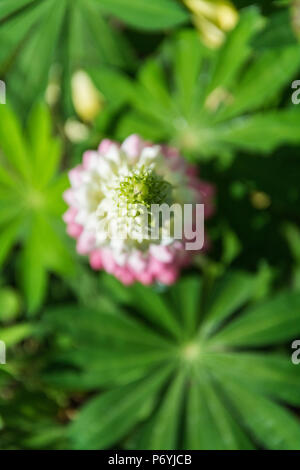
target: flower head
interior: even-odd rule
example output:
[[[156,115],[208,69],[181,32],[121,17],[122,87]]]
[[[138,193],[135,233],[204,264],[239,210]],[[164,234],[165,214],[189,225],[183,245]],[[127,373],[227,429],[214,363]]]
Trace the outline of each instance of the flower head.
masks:
[[[233,29],[238,21],[238,13],[232,2],[228,0],[182,0],[191,11],[193,15],[193,21],[203,39],[204,42],[208,47],[215,48],[219,47],[224,41],[225,37],[225,33]]]
[[[72,79],[72,95],[74,107],[78,115],[83,121],[87,122],[91,122],[96,117],[103,107],[104,101],[103,97],[99,91],[94,85],[92,81],[88,75],[83,70],[79,70],[73,74]]]
[[[164,205],[198,203],[204,204],[206,218],[213,212],[213,199],[214,190],[212,186],[198,178],[196,168],[185,161],[174,148],[149,143],[132,134],[121,145],[106,139],[102,141],[97,151],[86,151],[82,163],[69,172],[71,187],[64,194],[64,198],[70,207],[64,215],[68,234],[77,240],[77,250],[79,254],[88,255],[92,269],[103,269],[113,274],[125,284],[130,284],[137,280],[147,285],[157,281],[166,284],[170,284],[176,281],[181,267],[188,264],[193,252],[186,251],[184,241],[174,237],[175,214],[169,219],[160,220],[158,224],[158,236],[153,238],[153,207]]]

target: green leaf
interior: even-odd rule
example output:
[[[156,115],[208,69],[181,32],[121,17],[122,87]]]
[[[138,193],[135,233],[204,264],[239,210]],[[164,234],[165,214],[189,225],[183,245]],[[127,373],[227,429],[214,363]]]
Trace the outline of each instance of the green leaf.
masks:
[[[1,0],[0,7],[0,20],[1,20],[12,13],[31,3],[35,0]]]
[[[252,152],[258,151],[264,153],[268,153],[275,149],[278,145],[290,143],[297,144],[300,139],[297,129],[299,128],[300,116],[299,110],[290,108],[285,110],[271,111],[246,117],[233,119],[229,124],[224,127],[220,126],[219,131],[220,140],[226,144],[230,144],[236,147]]]
[[[200,304],[202,294],[201,293],[203,285],[201,280],[196,277],[191,277],[185,276],[178,281],[175,286],[171,288],[171,296],[173,301],[174,309],[178,310],[181,318],[181,322],[183,326],[183,336],[186,338],[191,337],[194,333],[200,318],[201,311]]]
[[[239,71],[248,58],[251,52],[251,49],[249,45],[250,39],[261,29],[264,24],[264,21],[257,8],[252,6],[245,10],[241,16],[239,21],[236,26],[227,36],[225,43],[221,48],[216,61],[212,78],[209,84],[208,93],[209,93],[217,87],[229,87]]]
[[[153,125],[153,121],[146,116],[133,112],[129,112],[122,118],[121,118],[117,128],[117,135],[120,140],[124,140],[128,135],[136,133],[143,137],[145,139],[156,141],[162,141],[166,140],[168,135],[165,130],[162,126],[157,126]]]
[[[253,293],[254,283],[253,277],[248,274],[241,272],[231,272],[226,276],[216,285],[212,294],[210,303],[207,308],[207,314],[204,320],[203,326],[201,328],[201,336],[209,336],[218,326],[222,322],[248,301],[249,301]]]
[[[39,428],[37,433],[36,433],[25,440],[25,444],[27,448],[33,448],[38,450],[48,448],[46,449],[52,448],[53,444],[60,441],[61,439],[65,437],[66,432],[65,427],[57,425],[51,425],[45,423],[45,428]]]
[[[283,226],[283,230],[282,230],[288,242],[290,250],[297,264],[300,264],[300,232],[297,226],[294,225],[290,223],[285,223]]]
[[[101,3],[97,0],[86,0],[80,4],[80,13],[85,21],[84,27],[87,33],[89,33],[90,40],[95,48],[96,57],[102,61],[102,62],[112,64],[116,66],[130,66],[134,61],[134,57],[130,47],[125,38],[125,37],[119,35],[117,29],[111,28],[108,22],[104,20],[101,14]],[[77,29],[74,28],[74,34],[77,35]],[[86,47],[82,52],[86,55]],[[73,49],[72,49],[75,54],[77,52]]]
[[[88,290],[89,296],[98,298],[93,309],[75,306],[55,307],[43,314],[43,326],[39,333],[41,337],[53,337],[56,346],[43,377],[49,385],[65,393],[70,391],[99,393],[78,411],[78,417],[68,426],[73,448],[93,449],[120,446],[127,448],[212,449],[253,449],[254,444],[264,448],[297,448],[299,428],[296,418],[282,407],[276,404],[276,400],[294,406],[299,406],[300,375],[288,356],[270,352],[233,351],[235,347],[279,345],[291,334],[294,339],[300,321],[292,314],[297,310],[299,293],[290,291],[263,302],[256,301],[257,278],[243,272],[231,272],[214,290],[199,282],[197,277],[185,277],[175,286],[160,294],[140,285],[124,288],[113,282],[110,276],[100,276],[100,284],[92,282]],[[199,315],[199,299],[203,305],[203,295],[212,301],[204,303],[209,306],[207,316]],[[197,336],[200,321],[207,329],[205,338]],[[243,307],[251,299],[251,306]],[[246,322],[247,317],[252,318],[252,323]]]
[[[5,228],[1,228],[0,239],[0,265],[2,265],[16,241],[20,230],[21,220],[19,217],[17,217],[7,224]]]
[[[258,304],[248,308],[245,312],[234,320],[214,336],[211,341],[214,345],[221,344],[224,346],[257,346],[261,345],[266,346],[294,338],[300,331],[300,294],[295,292],[284,292],[275,296],[270,300]]]
[[[193,381],[190,388],[188,396],[188,404],[186,418],[187,428],[185,448],[191,450],[223,450],[252,449],[253,447],[249,440],[228,411],[225,404],[220,399],[218,395],[208,380],[206,375],[199,375],[198,381]]]
[[[237,27],[228,34],[224,47],[214,51],[209,51],[199,44],[197,33],[190,30],[182,32],[172,40],[167,41],[156,56],[148,60],[139,72],[134,95],[131,101],[133,109],[120,120],[117,133],[118,137],[125,137],[127,133],[139,133],[147,139],[162,140],[167,141],[179,148],[188,159],[198,160],[216,158],[229,165],[237,151],[242,150],[253,152],[268,153],[283,144],[298,144],[300,137],[297,131],[299,124],[299,112],[296,107],[276,110],[279,95],[297,71],[299,64],[298,46],[289,44],[279,48],[254,49],[252,41],[266,23],[256,7],[243,9]]]
[[[31,155],[34,160],[35,179],[39,187],[42,187],[48,184],[56,173],[61,155],[61,147],[60,142],[52,137],[52,128],[49,110],[47,108],[43,103],[37,103],[33,108],[29,117],[28,126],[31,148]]]
[[[63,192],[68,188],[70,184],[69,179],[67,173],[62,173],[54,179],[44,191],[46,196],[46,201],[45,201],[47,209],[47,213],[55,217],[59,217],[61,222],[61,217],[64,212],[68,208],[62,197]]]
[[[104,289],[108,291],[109,295],[115,299],[117,303],[124,304],[130,304],[131,297],[132,297],[130,292],[125,285],[118,280],[112,275],[103,272],[100,276],[100,281],[101,285]]]
[[[221,110],[219,119],[229,118],[245,112],[249,112],[258,109],[262,106],[271,102],[274,98],[277,98],[280,91],[287,81],[291,81],[298,69],[300,62],[299,47],[297,45],[279,50],[275,49],[268,50],[262,53],[253,64],[249,67],[236,87],[233,97],[233,103],[227,107],[223,114]]]
[[[108,63],[130,69],[136,60],[129,42],[120,31],[103,18],[101,6],[99,0],[90,0],[71,2],[67,0],[21,1],[13,0],[9,2],[1,0],[0,5],[0,18],[2,22],[0,30],[0,40],[3,47],[0,52],[0,72],[5,73],[14,102],[24,111],[31,107],[33,101],[44,94],[52,64],[58,64],[61,68],[62,96],[65,111],[69,114],[73,112],[71,96],[71,77],[75,70],[97,63]],[[26,73],[30,66],[31,74]]]
[[[19,323],[19,324],[3,328],[0,328],[0,336],[2,341],[4,341],[5,345],[9,347],[13,346],[29,337],[31,337],[34,331],[34,326],[29,323]]]
[[[174,109],[174,105],[168,92],[167,84],[162,70],[158,62],[153,60],[148,60],[141,70],[140,75],[140,82],[143,87],[142,92],[142,97],[138,94],[133,96],[137,105],[143,112],[145,105],[145,101],[151,100],[152,102],[151,106],[147,111],[153,113],[157,118],[167,121],[170,113],[173,113]]]
[[[179,106],[183,113],[188,114],[195,103],[197,96],[197,88],[199,77],[199,71],[202,61],[204,58],[204,51],[198,36],[194,34],[194,31],[188,30],[180,33],[176,40],[174,54],[174,66],[177,98]]]
[[[230,265],[236,257],[240,254],[241,250],[242,249],[241,244],[235,232],[231,230],[228,226],[224,226],[223,239],[223,247],[222,262],[226,265]]]
[[[65,0],[58,2],[55,0],[47,0],[47,9],[44,14],[35,30],[35,34],[30,37],[23,50],[18,63],[22,70],[28,70],[29,66],[31,69],[31,73],[26,75],[23,81],[23,93],[27,94],[26,99],[30,102],[40,96],[46,86],[48,79],[48,74],[58,39],[59,32],[61,27],[67,4]],[[38,56],[38,61],[35,60]]]
[[[272,15],[267,18],[267,22],[266,27],[258,36],[254,41],[255,48],[265,49],[270,48],[281,48],[287,45],[295,44],[297,40],[292,28],[291,13],[289,8],[279,8],[277,12],[276,10]],[[286,3],[284,0],[280,3],[284,6],[290,4],[289,0]]]
[[[5,48],[1,49],[0,54],[0,70],[4,69],[5,70],[9,61],[15,58],[21,48],[18,48],[18,44],[26,42],[27,36],[33,26],[39,21],[47,7],[47,2],[35,2],[34,7],[26,9],[18,15],[14,15],[15,11],[12,7],[17,7],[13,4],[14,0],[6,0],[10,3],[9,7],[5,5],[4,13],[13,13],[1,26],[0,31],[0,39],[2,44],[5,44]]]
[[[17,119],[9,105],[0,106],[0,148],[4,154],[6,160],[13,168],[17,173],[21,174],[24,178],[28,179],[31,170],[30,163],[28,156],[28,151],[26,142],[25,142],[21,127]]]
[[[61,219],[62,213],[67,208],[61,194],[68,185],[66,175],[56,176],[61,154],[59,141],[52,136],[51,124],[49,111],[44,105],[39,103],[33,109],[28,121],[27,134],[23,133],[20,123],[16,115],[8,105],[1,107],[0,134],[0,145],[2,161],[0,168],[0,180],[2,184],[0,191],[0,224],[1,228],[0,243],[0,265],[4,262],[11,249],[16,243],[20,242],[23,249],[17,261],[17,265],[20,269],[20,282],[24,290],[30,313],[35,312],[39,308],[46,293],[47,271],[50,270],[64,276],[73,276],[75,265],[74,259],[67,247],[68,240],[65,233],[65,228]]]
[[[51,383],[67,389],[80,390],[87,390],[91,388],[119,386],[141,379],[155,370],[159,367],[164,367],[166,363],[174,362],[174,351],[170,348],[166,348],[163,342],[155,348],[151,347],[147,344],[131,342],[128,340],[121,339],[117,342],[113,335],[109,338],[96,333],[96,325],[93,334],[88,335],[86,331],[79,335],[68,335],[69,339],[73,346],[66,351],[62,351],[56,358],[56,363],[63,367],[45,374],[46,380]],[[69,370],[66,365],[73,367]],[[98,321],[102,322],[102,317]]]
[[[122,344],[135,344],[139,346],[144,345],[154,348],[172,348],[173,344],[163,336],[159,335],[153,328],[147,328],[143,324],[124,314],[115,306],[109,307],[100,304],[101,312],[82,307],[79,308],[74,305],[57,308],[53,310],[47,310],[47,320],[57,328],[61,328],[66,325],[64,328],[72,334],[73,340],[77,340],[79,344],[87,343],[91,345],[94,337],[96,345],[100,340],[113,341]],[[75,318],[77,323],[72,322]]]
[[[17,292],[13,288],[7,287],[0,287],[0,321],[7,322],[15,320],[19,316],[21,308],[21,303],[20,298]]]
[[[93,399],[82,409],[80,414],[70,428],[70,437],[76,449],[101,449],[109,447],[126,434],[131,427],[139,421],[141,409],[146,400],[156,393],[166,380],[170,373],[170,368],[163,368],[157,373],[139,382],[106,392],[99,396]]]
[[[235,383],[231,382],[223,382],[223,386],[230,397],[244,424],[259,443],[270,449],[277,450],[300,450],[300,425],[298,420],[289,412],[282,407],[267,399],[258,395]]]
[[[123,21],[135,27],[151,30],[174,27],[185,22],[189,19],[189,15],[187,11],[182,8],[179,4],[173,0],[151,0],[151,3],[147,0],[100,0],[99,2],[104,11],[113,15],[119,18]]]
[[[173,380],[167,391],[159,409],[154,417],[153,421],[151,423],[151,427],[146,446],[147,449],[155,449],[160,450],[169,449],[176,449],[176,445],[178,438],[183,397],[186,383],[186,374],[182,370]]]
[[[129,102],[132,97],[134,93],[134,88],[131,83],[126,77],[118,71],[111,68],[103,67],[99,68],[89,68],[88,71],[92,79],[97,87],[104,96],[111,104],[114,109],[125,104]]]
[[[147,318],[159,326],[173,334],[176,338],[181,335],[181,328],[173,313],[169,308],[160,295],[150,289],[148,289],[138,283],[132,287],[132,292],[134,296],[135,307]]]
[[[38,218],[38,224],[36,229],[39,233],[39,239],[43,241],[43,246],[47,246],[47,250],[43,250],[41,258],[46,268],[55,272],[63,276],[73,276],[75,273],[75,262],[70,252],[67,247],[67,244],[65,239],[66,235],[62,230],[61,224],[57,224],[51,223],[51,219],[47,219],[41,216]]]
[[[241,384],[254,391],[276,399],[282,400],[296,406],[300,404],[300,375],[296,367],[292,362],[290,357],[281,355],[254,353],[233,353],[226,352],[222,353],[213,353],[205,357],[205,362],[216,377],[227,382],[233,379]]]
[[[17,186],[18,188],[18,182],[14,177],[14,176],[9,170],[9,169],[2,166],[0,166],[0,180],[1,184],[9,188],[10,189],[15,189]]]
[[[33,224],[31,233],[26,241],[21,260],[20,271],[21,283],[27,303],[29,313],[32,314],[37,312],[45,297],[47,289],[47,283],[48,279],[45,265],[43,260],[45,248],[44,241],[41,237],[39,229],[39,222],[37,218],[33,223]]]

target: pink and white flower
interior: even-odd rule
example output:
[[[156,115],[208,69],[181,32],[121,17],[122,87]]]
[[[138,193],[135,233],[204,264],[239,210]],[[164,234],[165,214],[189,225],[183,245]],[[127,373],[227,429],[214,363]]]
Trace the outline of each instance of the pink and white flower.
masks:
[[[137,231],[135,225],[140,223],[139,218],[136,214],[133,225],[128,211],[121,210],[119,202],[128,203],[136,202],[136,194],[143,200],[151,200],[153,191],[157,202],[161,203],[165,197],[170,197],[172,201],[181,205],[189,203],[203,203],[205,217],[209,217],[213,212],[214,187],[197,177],[197,168],[186,162],[175,148],[153,144],[143,141],[138,135],[131,135],[120,145],[107,139],[101,142],[97,151],[88,151],[84,153],[82,163],[69,172],[71,187],[63,195],[69,207],[63,218],[67,225],[67,233],[77,240],[77,252],[82,255],[88,255],[91,267],[96,270],[103,269],[114,275],[126,285],[138,281],[146,285],[154,283],[171,284],[177,280],[181,268],[189,264],[194,253],[185,250],[184,242],[171,237],[161,237],[156,240],[143,236],[143,231]],[[127,236],[124,240],[109,236],[108,228],[110,223],[117,220],[127,228]],[[132,191],[133,181],[138,186],[139,192]],[[165,230],[162,226],[161,233]]]

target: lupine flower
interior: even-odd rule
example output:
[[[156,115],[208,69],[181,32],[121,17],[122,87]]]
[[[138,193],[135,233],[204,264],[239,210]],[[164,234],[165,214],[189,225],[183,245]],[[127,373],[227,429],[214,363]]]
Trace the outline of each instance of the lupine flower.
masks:
[[[193,21],[201,36],[204,42],[208,47],[215,48],[219,47],[224,41],[225,37],[225,33],[233,29],[238,21],[238,13],[231,1],[227,0],[183,0],[183,1],[193,14]]]
[[[72,96],[74,107],[78,115],[83,121],[87,122],[91,122],[96,117],[103,107],[103,103],[104,99],[100,92],[94,85],[92,81],[88,75],[83,70],[79,70],[73,74],[72,79]]]
[[[97,151],[88,151],[84,153],[82,163],[69,172],[71,187],[64,194],[64,198],[70,207],[64,215],[68,234],[77,240],[77,252],[82,255],[88,255],[91,267],[96,270],[103,269],[116,276],[119,280],[128,285],[136,281],[146,285],[154,283],[171,284],[175,282],[182,267],[189,263],[194,252],[186,251],[184,241],[176,239],[171,236],[163,236],[168,227],[161,225],[158,239],[150,239],[141,223],[141,216],[136,208],[141,206],[150,211],[153,204],[176,204],[199,203],[204,204],[204,213],[206,218],[212,214],[214,189],[210,184],[197,178],[197,169],[182,158],[177,150],[171,147],[150,144],[135,135],[131,135],[120,145],[107,139],[102,141]],[[110,227],[117,223],[126,229],[126,237],[121,239],[111,236]]]

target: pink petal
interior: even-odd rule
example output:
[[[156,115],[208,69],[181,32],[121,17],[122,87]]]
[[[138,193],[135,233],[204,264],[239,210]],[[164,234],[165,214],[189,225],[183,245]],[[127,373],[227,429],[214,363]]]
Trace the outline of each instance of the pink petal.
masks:
[[[155,276],[161,272],[164,268],[164,263],[163,263],[156,258],[155,257],[151,257],[149,261],[149,272]]]
[[[144,146],[144,142],[143,141],[138,135],[134,134],[130,136],[123,142],[123,143],[121,147],[122,150],[130,157],[134,159],[138,157],[139,157]]]
[[[77,187],[81,184],[82,178],[81,179],[82,167],[79,165],[77,165],[77,166],[70,170],[68,174],[71,185]]]
[[[103,267],[108,273],[113,274],[114,274],[115,270],[116,270],[117,266],[115,262],[114,258],[110,250],[106,249],[103,249],[102,252],[102,259]]]
[[[133,275],[129,269],[125,267],[121,267],[123,268],[118,268],[115,272],[116,277],[125,285],[130,285],[134,283],[135,279]]]
[[[98,152],[101,154],[106,154],[110,147],[110,146],[114,144],[114,142],[112,140],[108,139],[103,139],[98,147]]]
[[[179,151],[175,148],[163,145],[161,148],[163,154],[167,159],[168,166],[174,171],[177,171],[185,174],[187,165],[183,157],[180,156]]]
[[[198,168],[196,166],[189,164],[188,164],[186,168],[186,175],[190,177],[197,177],[198,173]]]
[[[83,232],[79,238],[77,242],[76,248],[78,253],[78,254],[85,255],[89,253],[94,247],[95,243],[95,236],[87,232]]]
[[[88,170],[97,160],[99,156],[97,152],[93,151],[85,151],[83,155],[83,162],[82,167],[83,165],[84,170]]]
[[[163,155],[168,158],[174,158],[178,159],[179,156],[180,158],[179,151],[174,147],[169,146],[165,145],[162,145],[161,148]]]
[[[157,280],[163,284],[170,285],[176,282],[178,278],[178,273],[179,275],[177,268],[171,266],[168,268],[166,268],[162,270],[161,271],[157,276]]]
[[[140,282],[145,285],[151,285],[154,281],[153,275],[149,271],[146,271],[136,274],[136,279]]]
[[[70,205],[74,205],[75,201],[74,194],[73,195],[73,190],[70,188],[63,192],[63,198],[66,203]]]
[[[76,216],[78,211],[77,210],[75,207],[70,207],[63,215],[63,219],[65,223],[69,224],[73,222]]]
[[[130,268],[133,272],[139,273],[145,270],[147,266],[147,261],[141,252],[138,251],[131,254],[128,259],[128,264]]]
[[[81,234],[83,230],[83,227],[80,225],[76,223],[69,223],[67,226],[67,231],[68,235],[72,237],[73,238],[77,239]]]
[[[162,245],[151,245],[150,248],[150,254],[159,260],[164,263],[168,263],[173,261],[174,257],[174,255],[171,250],[167,247]]]
[[[94,270],[98,270],[102,268],[103,266],[101,250],[95,250],[90,253],[89,262],[90,260],[90,265]]]

